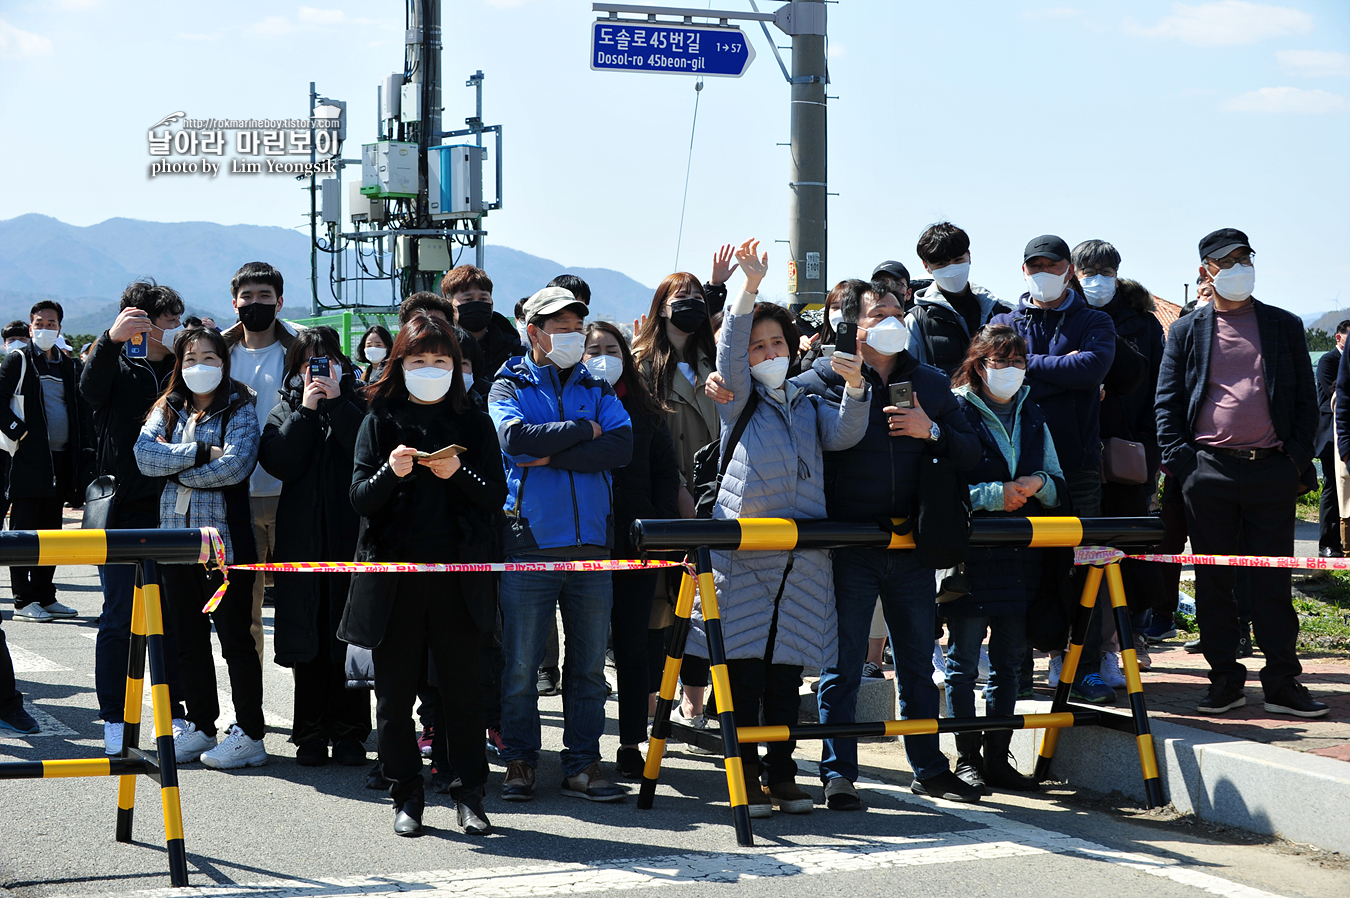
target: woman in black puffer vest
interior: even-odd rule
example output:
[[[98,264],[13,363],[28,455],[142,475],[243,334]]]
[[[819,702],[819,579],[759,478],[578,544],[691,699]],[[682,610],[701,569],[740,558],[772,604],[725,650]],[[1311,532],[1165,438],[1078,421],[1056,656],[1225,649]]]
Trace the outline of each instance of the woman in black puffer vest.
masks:
[[[1008,326],[987,326],[977,334],[953,379],[953,392],[981,442],[982,460],[968,475],[972,508],[975,516],[1022,517],[1041,515],[1057,505],[1066,487],[1044,414],[1029,398],[1030,388],[1024,385],[1027,346],[1024,339]],[[949,716],[967,718],[975,716],[974,692],[982,642],[989,631],[989,681],[986,691],[986,714],[999,717],[1015,714],[1019,672],[1026,649],[1026,609],[1042,578],[1040,550],[1009,547],[969,548],[965,565],[971,593],[943,606],[950,633],[946,693]],[[1036,781],[1020,774],[1008,763],[1011,730],[957,735],[958,760],[956,774],[973,786],[992,785],[1011,789],[1035,791]]]

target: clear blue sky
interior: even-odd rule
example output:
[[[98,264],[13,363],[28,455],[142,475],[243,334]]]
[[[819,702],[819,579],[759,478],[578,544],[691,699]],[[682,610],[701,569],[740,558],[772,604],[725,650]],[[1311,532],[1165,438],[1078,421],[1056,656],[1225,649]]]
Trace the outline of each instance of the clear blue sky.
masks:
[[[847,0],[829,6],[831,191],[829,279],[868,275],[876,262],[895,257],[917,268],[913,245],[926,224],[948,217],[971,232],[974,281],[1009,299],[1021,293],[1020,252],[1028,239],[1044,232],[1114,241],[1124,256],[1122,271],[1172,301],[1196,274],[1198,238],[1215,227],[1247,230],[1258,253],[1257,296],[1305,314],[1350,304],[1350,3],[1283,0],[1277,3],[1035,0]],[[125,0],[5,0],[0,7],[0,169],[6,172],[0,219],[37,211],[81,226],[113,217],[300,226],[309,204],[295,180],[281,176],[148,178],[147,128],[177,109],[195,118],[305,116],[308,84],[350,103],[349,157],[374,129],[376,84],[402,65],[403,3],[391,0],[195,4]],[[572,265],[612,267],[653,286],[673,267],[695,92],[690,76],[591,72],[588,62],[590,3],[585,0],[444,0],[446,124],[473,113],[464,79],[479,67],[487,73],[485,117],[506,126],[506,208],[488,218],[489,240]],[[784,296],[787,193],[788,91],[761,31],[747,29],[759,56],[742,79],[709,79],[701,97],[681,266],[705,276],[715,245],[758,235],[770,249],[772,272],[765,293]],[[722,0],[719,7],[749,9],[749,0]]]

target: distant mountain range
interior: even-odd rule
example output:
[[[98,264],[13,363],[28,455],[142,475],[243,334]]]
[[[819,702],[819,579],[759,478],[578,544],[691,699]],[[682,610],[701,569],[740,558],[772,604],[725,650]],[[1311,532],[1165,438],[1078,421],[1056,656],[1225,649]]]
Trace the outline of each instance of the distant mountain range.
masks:
[[[65,312],[64,330],[69,333],[99,333],[115,318],[120,296],[127,283],[147,275],[180,291],[190,312],[232,321],[229,278],[245,261],[264,260],[276,266],[287,280],[287,317],[307,317],[309,308],[309,236],[304,232],[277,227],[196,222],[163,223],[117,218],[86,227],[73,226],[44,215],[28,214],[0,222],[0,323],[26,318],[33,303],[44,298],[59,300]],[[592,316],[628,322],[647,310],[654,291],[620,272],[601,268],[574,268],[513,249],[488,244],[485,265],[493,281],[496,308],[509,317],[516,301],[538,290],[557,274],[568,272],[583,278],[593,288]]]

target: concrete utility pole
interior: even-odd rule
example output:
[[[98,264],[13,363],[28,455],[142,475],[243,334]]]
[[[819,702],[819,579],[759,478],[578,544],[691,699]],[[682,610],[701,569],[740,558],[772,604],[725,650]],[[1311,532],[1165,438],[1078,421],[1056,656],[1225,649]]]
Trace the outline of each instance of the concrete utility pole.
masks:
[[[827,132],[826,90],[827,78],[825,43],[826,25],[825,0],[797,0],[782,10],[787,21],[779,23],[792,37],[791,114],[790,120],[791,166],[790,175],[789,246],[792,259],[789,281],[790,305],[795,311],[808,304],[824,303],[828,292],[826,276],[827,256]]]

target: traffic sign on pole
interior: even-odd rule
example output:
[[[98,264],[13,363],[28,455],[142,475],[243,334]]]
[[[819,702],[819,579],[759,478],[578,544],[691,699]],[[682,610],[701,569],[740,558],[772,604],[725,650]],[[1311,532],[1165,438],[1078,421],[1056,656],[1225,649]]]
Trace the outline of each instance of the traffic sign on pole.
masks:
[[[707,77],[741,77],[756,56],[753,47],[739,28],[602,19],[593,24],[591,66],[592,70],[686,74]]]

